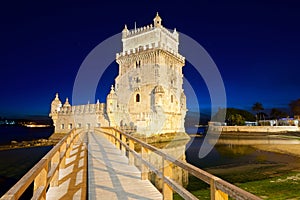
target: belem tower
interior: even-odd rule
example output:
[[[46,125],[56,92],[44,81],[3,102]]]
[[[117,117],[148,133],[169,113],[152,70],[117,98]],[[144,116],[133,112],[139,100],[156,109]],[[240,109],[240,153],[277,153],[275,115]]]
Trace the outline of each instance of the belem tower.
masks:
[[[186,98],[183,88],[183,77],[182,68],[185,63],[185,58],[178,53],[179,35],[175,28],[172,32],[163,26],[161,17],[157,14],[153,20],[153,24],[130,30],[125,26],[122,32],[122,52],[116,54],[116,61],[119,66],[119,73],[111,90],[106,99],[106,103],[100,103],[98,100],[95,104],[77,105],[71,106],[67,98],[63,106],[57,93],[51,104],[50,118],[52,118],[55,128],[55,132],[60,133],[67,133],[73,128],[79,128],[92,129],[96,127],[106,126],[131,129],[137,133],[149,136],[154,134],[175,133],[185,133],[184,123],[187,110],[186,105]]]

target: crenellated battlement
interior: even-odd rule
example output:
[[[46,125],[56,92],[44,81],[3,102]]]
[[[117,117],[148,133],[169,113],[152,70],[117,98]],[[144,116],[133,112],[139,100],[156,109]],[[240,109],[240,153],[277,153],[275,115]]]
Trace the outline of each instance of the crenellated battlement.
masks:
[[[61,107],[59,111],[57,111],[58,114],[67,115],[71,115],[69,114],[76,115],[91,113],[97,113],[101,114],[105,113],[106,108],[106,104],[104,103],[97,103],[95,104],[78,105],[70,106],[66,107],[66,106]]]
[[[155,43],[146,44],[146,45],[131,49],[118,53],[116,53],[116,59],[118,59],[124,56],[128,56],[133,54],[145,52],[149,50],[156,50],[154,49],[162,50],[166,51],[170,53],[180,60],[180,61],[184,62],[185,61],[185,57],[181,55],[173,49],[167,46],[163,43],[157,42],[153,42]]]

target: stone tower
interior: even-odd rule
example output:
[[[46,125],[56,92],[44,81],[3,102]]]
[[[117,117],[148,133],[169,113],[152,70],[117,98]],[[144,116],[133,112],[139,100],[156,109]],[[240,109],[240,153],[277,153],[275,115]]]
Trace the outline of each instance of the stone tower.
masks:
[[[166,133],[185,132],[184,125],[184,120],[186,113],[186,98],[183,89],[183,79],[182,68],[185,63],[185,58],[178,53],[179,35],[175,29],[171,31],[163,27],[161,18],[157,13],[152,24],[142,27],[129,30],[126,25],[122,32],[122,41],[123,47],[122,52],[116,55],[116,61],[119,65],[119,73],[115,80],[114,98],[118,99],[116,103],[118,108],[123,108],[123,111],[115,112],[110,118],[114,125],[121,126],[122,124],[133,125],[137,128],[137,132],[149,135],[160,133]],[[107,102],[107,107],[111,106]]]
[[[55,132],[65,133],[76,127],[91,130],[95,127],[108,126],[125,128],[148,137],[152,135],[168,133],[185,133],[184,120],[186,113],[186,97],[183,90],[183,79],[182,68],[185,63],[185,58],[178,53],[179,35],[175,29],[171,31],[167,29],[163,26],[161,17],[157,13],[152,24],[139,28],[129,29],[126,25],[122,31],[122,52],[116,54],[116,61],[119,65],[119,74],[115,79],[115,83],[106,99],[106,104],[101,102],[83,105],[70,105],[68,98],[63,105],[59,99],[57,94],[51,105],[50,115],[53,120],[55,127]]]

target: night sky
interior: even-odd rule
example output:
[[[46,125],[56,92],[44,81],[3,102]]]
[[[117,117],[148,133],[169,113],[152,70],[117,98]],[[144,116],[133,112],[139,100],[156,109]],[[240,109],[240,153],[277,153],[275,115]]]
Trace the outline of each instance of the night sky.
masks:
[[[287,108],[290,101],[299,98],[300,74],[300,6],[297,0],[243,1],[167,1],[147,0],[129,1],[114,1],[102,3],[98,1],[47,1],[1,1],[0,6],[0,52],[1,58],[0,89],[1,93],[0,104],[0,116],[49,115],[50,105],[57,91],[63,103],[66,97],[71,97],[74,81],[82,62],[92,49],[104,40],[113,35],[121,32],[126,23],[129,29],[133,29],[135,21],[138,27],[150,24],[158,10],[162,20],[162,24],[168,28],[177,30],[191,37],[204,47],[216,64],[222,76],[226,91],[228,107],[233,107],[251,110],[251,106],[258,101],[262,103],[265,108]],[[200,76],[194,76],[195,69],[187,62],[183,72],[197,94],[201,111],[210,110],[210,98],[205,84]],[[117,73],[118,67],[116,63],[112,63],[99,83],[96,97],[103,102]],[[187,103],[191,111],[196,106],[193,98]]]

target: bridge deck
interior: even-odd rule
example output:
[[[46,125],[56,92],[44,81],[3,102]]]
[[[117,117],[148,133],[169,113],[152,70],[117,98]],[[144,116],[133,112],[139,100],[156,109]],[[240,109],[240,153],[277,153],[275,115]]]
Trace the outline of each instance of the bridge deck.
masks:
[[[50,187],[46,195],[46,200],[54,200],[61,199],[59,200],[80,199],[86,199],[86,189],[87,183],[86,185],[87,171],[87,149],[86,145],[87,139],[86,135],[83,135],[73,146],[69,158],[66,158],[65,165],[65,169],[60,169],[59,174],[59,183],[58,181],[59,186],[55,187]]]
[[[151,184],[149,180],[141,180],[141,172],[134,166],[128,165],[128,158],[119,150],[102,136],[96,133],[89,133],[83,138],[79,139],[78,143],[72,147],[74,148],[70,153],[70,157],[66,159],[66,168],[60,170],[59,177],[59,186],[55,187],[50,187],[47,193],[46,199],[88,199],[101,199],[107,199],[111,200],[118,199],[140,199],[144,200],[157,199],[162,199],[161,193]],[[85,146],[87,142],[89,146]]]
[[[122,154],[122,152],[100,135],[95,133],[89,133],[88,136],[88,184],[89,188],[88,191],[89,199],[107,199],[111,200],[116,199],[141,199],[145,200],[156,199],[162,199],[161,193],[151,184],[149,180],[141,180],[141,172],[134,166],[128,165],[128,160],[126,156]]]

